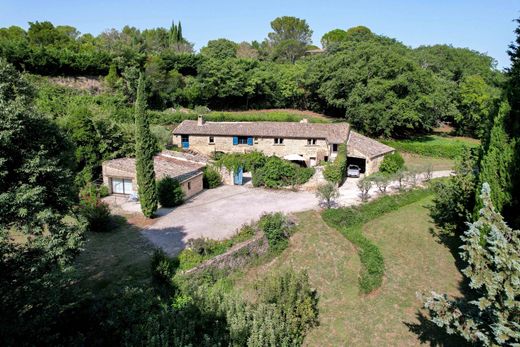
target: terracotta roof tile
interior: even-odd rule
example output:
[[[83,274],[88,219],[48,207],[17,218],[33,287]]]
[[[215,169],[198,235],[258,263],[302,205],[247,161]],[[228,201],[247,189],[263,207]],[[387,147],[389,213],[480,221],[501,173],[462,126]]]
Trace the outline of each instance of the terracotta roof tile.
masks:
[[[158,179],[169,176],[176,179],[180,182],[184,181],[201,173],[204,166],[204,164],[181,160],[161,155],[154,156],[154,166],[156,177]],[[127,176],[134,178],[136,174],[135,169],[135,158],[120,158],[107,161],[103,164],[105,167],[125,172],[129,175]]]
[[[349,148],[353,148],[362,153],[369,158],[374,158],[374,157],[394,151],[394,148],[388,146],[368,137],[362,135],[351,130],[347,145],[347,153],[349,150]]]
[[[173,132],[176,135],[204,135],[227,136],[244,136],[267,137],[298,138],[321,138],[325,139],[331,143],[342,143],[347,140],[350,126],[346,123],[325,124],[290,122],[206,122],[200,126],[194,120],[185,120],[175,128]]]

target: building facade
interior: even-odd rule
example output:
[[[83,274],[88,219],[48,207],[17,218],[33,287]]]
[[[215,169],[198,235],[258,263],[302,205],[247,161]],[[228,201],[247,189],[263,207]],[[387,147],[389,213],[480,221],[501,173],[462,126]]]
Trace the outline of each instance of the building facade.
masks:
[[[197,121],[185,120],[173,131],[172,143],[177,146],[207,155],[211,155],[216,152],[231,153],[245,153],[258,150],[268,156],[273,155],[311,167],[317,165],[323,161],[331,161],[337,156],[339,144],[347,143],[348,156],[347,161],[360,166],[363,172],[369,174],[377,171],[385,154],[392,153],[394,149],[379,142],[352,131],[347,123],[313,124],[306,121],[298,122],[206,122],[201,115]]]

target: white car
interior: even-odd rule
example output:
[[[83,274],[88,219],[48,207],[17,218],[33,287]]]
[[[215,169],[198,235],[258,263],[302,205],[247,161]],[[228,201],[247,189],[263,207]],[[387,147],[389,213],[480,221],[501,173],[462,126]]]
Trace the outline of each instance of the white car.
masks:
[[[348,165],[347,170],[347,176],[350,177],[356,177],[356,178],[360,177],[361,170],[359,166],[355,165]]]

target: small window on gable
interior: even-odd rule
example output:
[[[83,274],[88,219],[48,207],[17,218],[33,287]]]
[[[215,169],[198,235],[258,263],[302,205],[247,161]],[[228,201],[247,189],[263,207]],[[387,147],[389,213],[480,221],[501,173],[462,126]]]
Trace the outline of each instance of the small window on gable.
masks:
[[[214,141],[214,137],[213,136],[209,136],[209,144],[214,144],[215,142]]]
[[[317,143],[317,139],[307,139],[307,145],[316,145]]]
[[[284,140],[283,138],[274,138],[274,144],[280,145],[283,144]]]

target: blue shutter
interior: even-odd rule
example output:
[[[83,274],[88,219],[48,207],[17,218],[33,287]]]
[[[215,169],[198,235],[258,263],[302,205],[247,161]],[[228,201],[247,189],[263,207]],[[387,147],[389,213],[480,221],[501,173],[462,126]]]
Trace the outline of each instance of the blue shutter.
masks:
[[[238,136],[233,136],[233,145],[238,145]]]
[[[247,144],[250,146],[254,145],[253,144],[253,137],[248,137],[247,140]]]

